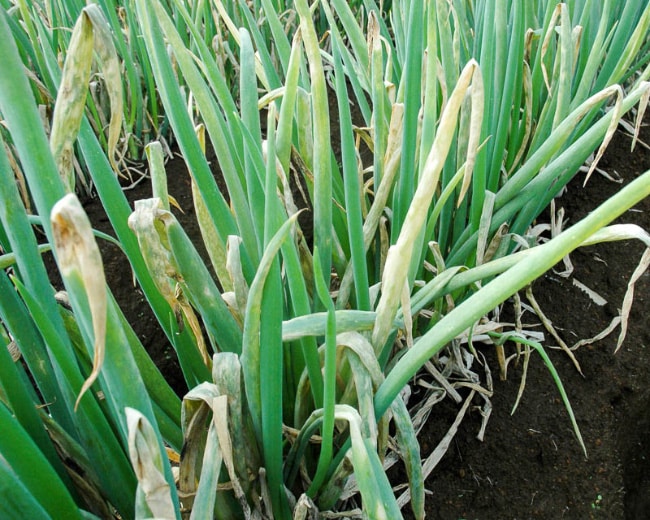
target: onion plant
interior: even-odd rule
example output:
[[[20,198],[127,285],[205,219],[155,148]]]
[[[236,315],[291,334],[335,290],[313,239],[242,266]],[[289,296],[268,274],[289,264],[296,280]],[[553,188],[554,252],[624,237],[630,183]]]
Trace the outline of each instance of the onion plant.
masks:
[[[102,147],[114,162],[113,169],[133,182],[132,173],[142,174],[138,167],[145,146],[152,140],[166,141],[173,139],[159,99],[133,3],[113,0],[94,1],[97,11],[83,11],[86,2],[79,0],[67,0],[63,2],[44,0],[29,2],[22,0],[4,0],[3,7],[9,15],[8,20],[11,35],[19,45],[19,53],[24,64],[33,74],[30,86],[38,104],[47,110],[53,110],[58,86],[58,70],[67,54],[74,51],[71,30],[83,12],[91,14],[90,22],[99,20],[92,13],[102,13],[101,23],[95,25],[94,39],[98,60],[85,63],[91,80],[79,78],[79,85],[90,86],[82,89],[86,102],[81,105]],[[222,73],[231,83],[234,79],[234,72],[230,70],[228,57],[231,53],[228,35],[217,21],[216,11],[206,2],[191,7],[191,24],[202,27],[201,36],[205,43],[217,49]],[[77,190],[87,195],[93,192],[92,179],[82,158],[75,158],[75,173],[79,183]],[[111,60],[107,52],[116,49],[120,56],[119,70],[106,68],[105,64]],[[183,20],[179,17],[176,22],[181,33],[187,35]],[[115,88],[121,88],[124,92],[115,97]],[[121,117],[121,121],[115,125],[116,117]],[[112,106],[117,100],[119,107]]]
[[[473,336],[483,330],[487,342],[500,347],[508,340],[536,349],[550,370],[583,450],[584,445],[565,390],[540,342],[518,330],[504,331],[483,322],[490,312],[582,244],[635,236],[650,246],[647,232],[607,225],[650,192],[650,172],[643,174],[577,224],[542,245],[531,243],[527,228],[593,154],[592,170],[622,116],[639,103],[638,122],[650,96],[648,59],[650,7],[634,2],[519,2],[506,0],[405,2],[279,1],[196,2],[141,0],[126,3],[4,2],[0,22],[3,73],[0,77],[0,201],[0,342],[15,351],[0,347],[0,465],[2,480],[2,517],[242,518],[311,518],[319,511],[349,511],[361,505],[365,518],[398,518],[406,501],[417,518],[424,518],[424,467],[403,390],[423,366],[432,363],[446,394],[464,400],[456,387],[480,388],[471,366]],[[97,240],[79,201],[73,157],[84,166],[137,280],[176,353],[190,391],[179,401],[144,349],[107,288]],[[160,113],[188,167],[197,219],[210,260],[208,268],[170,209],[174,201],[167,191],[162,142],[153,138],[146,148],[154,196],[130,208],[117,177],[116,142],[146,120],[157,128]],[[110,99],[100,116],[86,90],[95,54],[100,56],[102,84]],[[397,500],[383,468],[399,456],[409,478],[407,494]],[[40,255],[51,247],[66,289],[55,295]],[[48,138],[37,107],[49,96],[56,101]],[[226,187],[221,192],[205,155],[209,143]],[[32,225],[41,228],[47,242],[39,246]],[[305,215],[313,224],[313,236],[306,236]],[[62,68],[56,58],[62,48],[67,52]]]

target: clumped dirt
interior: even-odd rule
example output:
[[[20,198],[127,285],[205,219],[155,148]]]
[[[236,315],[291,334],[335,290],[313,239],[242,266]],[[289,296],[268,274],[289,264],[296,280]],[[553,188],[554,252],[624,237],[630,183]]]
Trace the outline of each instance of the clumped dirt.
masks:
[[[650,446],[646,441],[650,420],[649,400],[650,334],[647,323],[650,276],[646,272],[639,281],[626,342],[615,355],[617,330],[605,339],[575,351],[584,375],[580,375],[564,351],[547,349],[563,381],[590,456],[585,459],[552,378],[539,357],[533,354],[528,371],[526,389],[515,415],[510,414],[521,380],[521,365],[510,365],[507,381],[499,381],[496,358],[491,347],[481,348],[494,375],[493,409],[483,443],[475,439],[482,421],[478,408],[470,408],[449,449],[426,482],[428,518],[448,519],[605,518],[650,519],[650,473],[647,468]],[[552,272],[534,284],[534,294],[546,314],[569,345],[600,332],[618,313],[629,278],[644,250],[642,243],[618,242],[585,248],[570,255],[576,270],[568,280]],[[104,244],[103,255],[108,281],[119,304],[142,341],[170,383],[181,396],[187,390],[174,353],[140,291],[134,287],[127,260],[116,247]],[[556,203],[565,208],[568,224],[575,223],[621,187],[596,173],[584,189],[581,175]],[[650,152],[640,145],[630,153],[630,138],[619,131],[599,166],[611,173],[616,171],[626,183],[650,167]],[[199,250],[203,251],[192,209],[189,179],[182,159],[176,158],[167,164],[169,191],[186,213],[173,210]],[[436,405],[420,436],[422,456],[426,457],[444,436],[458,411],[458,406],[448,399]],[[650,199],[645,201],[618,220],[636,223],[650,231]],[[98,200],[87,201],[85,208],[96,228],[110,232],[110,225]],[[152,196],[148,180],[125,192],[131,201]],[[572,283],[575,278],[608,301],[600,307]],[[646,126],[641,137],[650,143],[650,130]],[[546,347],[556,343],[547,335]],[[526,323],[536,321],[527,313]]]

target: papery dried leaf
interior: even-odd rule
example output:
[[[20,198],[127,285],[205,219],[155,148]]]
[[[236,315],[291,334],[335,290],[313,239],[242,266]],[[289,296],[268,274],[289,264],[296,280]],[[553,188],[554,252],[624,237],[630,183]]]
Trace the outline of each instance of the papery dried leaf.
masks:
[[[372,347],[367,339],[359,333],[353,332],[348,332],[337,335],[337,347],[345,347],[354,382],[354,390],[356,394],[357,407],[362,417],[362,432],[372,443],[377,443],[378,429],[375,418],[374,407],[372,396],[383,380],[383,376]],[[345,395],[342,400],[346,399]]]
[[[89,220],[75,194],[68,194],[54,205],[51,214],[51,218],[57,262],[64,281],[74,276],[80,279],[91,314],[94,339],[94,355],[92,372],[83,385],[75,405],[75,410],[82,396],[91,386],[97,378],[104,360],[107,313],[107,304],[106,283],[101,256]]]
[[[413,322],[411,310],[410,290],[407,281],[405,281],[403,290],[401,296],[401,307],[403,315],[406,338],[407,348],[411,348],[414,342],[413,337]]]
[[[564,341],[558,334],[551,321],[547,318],[535,298],[532,291],[532,286],[529,285],[526,290],[526,296],[535,312],[548,332],[553,336],[558,343],[559,347],[567,354],[580,374],[584,375],[577,359],[566,343]]]
[[[585,345],[590,345],[599,341],[606,337],[618,327],[621,322],[621,316],[615,316],[611,321],[607,327],[601,331],[596,335],[590,338],[582,339],[571,346],[571,350],[573,351]]]
[[[375,196],[371,207],[365,219],[363,227],[364,248],[367,252],[376,234],[379,227],[381,249],[380,272],[382,272],[388,248],[388,235],[385,216],[383,214],[396,176],[399,169],[402,151],[401,145],[402,141],[404,109],[404,105],[400,103],[392,106],[391,116],[386,151],[384,158],[384,173],[379,187],[375,186]],[[354,279],[351,261],[347,267],[342,280],[336,305],[342,306],[348,301]]]
[[[647,270],[650,265],[650,248],[647,248],[644,253],[628,284],[621,311],[621,331],[619,335],[615,352],[619,350],[626,336],[628,322],[634,295],[634,290],[635,284],[641,276]]]
[[[368,12],[367,38],[367,42],[369,59],[370,62],[372,59],[372,53],[381,51],[380,27],[376,13],[373,11]]]
[[[108,158],[114,170],[118,173],[118,167],[115,161],[115,153],[123,119],[123,98],[122,79],[119,61],[107,20],[98,5],[90,3],[83,10],[92,22],[94,34],[94,48],[100,60],[105,88],[109,95],[111,115],[109,125],[107,145]]]
[[[528,148],[529,140],[532,128],[532,119],[533,92],[532,75],[530,69],[530,65],[524,60],[523,67],[523,82],[522,84],[524,101],[521,116],[524,122],[523,138],[507,173],[508,177],[519,165],[521,159]]]
[[[471,391],[457,415],[454,421],[443,438],[432,452],[423,463],[422,468],[424,480],[428,477],[447,451],[469,407],[476,392],[472,389]]]
[[[502,244],[503,238],[507,235],[509,228],[508,223],[502,223],[497,230],[488,245],[484,255],[483,261],[487,262],[491,261],[499,250]]]
[[[633,239],[637,239],[643,242],[648,247],[650,247],[650,234],[638,225],[632,224],[614,224],[600,229],[597,231],[586,240],[581,243],[581,247],[606,242]]]
[[[205,460],[204,450],[214,450],[214,443],[218,440],[219,457],[225,464],[235,496],[238,498],[245,518],[251,518],[251,512],[236,467],[240,467],[239,461],[234,461],[234,453],[229,430],[230,418],[228,408],[228,396],[219,394],[219,390],[215,384],[205,383],[193,389],[186,395],[183,401],[182,420],[185,437],[181,461],[179,486],[182,494],[187,501],[191,502],[196,493],[198,500],[201,486],[199,476],[199,460]],[[206,437],[205,422],[210,412],[212,412],[207,441]],[[201,472],[202,479],[206,470],[205,466]],[[244,473],[243,477],[248,479],[248,473]]]
[[[551,86],[546,65],[544,59],[548,51],[552,37],[556,32],[557,19],[562,15],[562,5],[558,4],[554,10],[542,43],[541,52],[541,66],[544,83],[549,93],[551,92]]]
[[[613,113],[613,116],[608,127],[604,138],[593,161],[592,161],[584,181],[583,186],[586,185],[590,177],[595,170],[607,147],[614,135],[619,121],[623,114],[623,90],[618,84],[608,88],[610,88],[616,93],[616,100],[612,109]]]
[[[137,410],[127,407],[125,411],[128,431],[128,441],[129,455],[138,483],[138,490],[143,494],[146,505],[155,518],[162,520],[175,520],[176,517],[169,484],[164,475],[162,458],[158,441],[155,433],[151,425],[145,416]],[[145,512],[141,510],[136,512],[136,517],[143,517]]]
[[[572,281],[573,285],[585,293],[596,305],[601,306],[607,304],[607,300],[599,294],[575,278],[573,278]]]
[[[60,175],[67,191],[74,192],[75,179],[73,165],[73,146],[79,131],[85,107],[94,50],[99,55],[106,89],[109,95],[111,112],[108,135],[108,157],[114,170],[118,170],[114,159],[115,151],[120,134],[123,115],[122,79],[116,50],[105,18],[100,8],[94,4],[90,4],[82,10],[73,30],[62,73],[62,78],[57,97],[53,116],[50,146]]]
[[[401,515],[391,488],[378,456],[372,445],[371,440],[363,437],[362,420],[357,410],[347,405],[335,405],[335,416],[337,420],[342,419],[348,421],[351,441],[351,457],[355,475],[364,503],[364,509],[369,518],[385,519],[394,518],[399,518]]]
[[[73,151],[73,145],[79,131],[84,110],[88,88],[88,84],[93,56],[93,34],[92,23],[86,11],[83,9],[74,27],[62,73],[62,78],[55,105],[50,138],[50,146],[60,175],[67,192],[74,192]]]
[[[217,489],[222,463],[222,454],[217,436],[213,416],[213,420],[209,425],[203,456],[201,473],[198,485],[192,506],[190,520],[196,520],[214,517],[214,512],[217,495]]]
[[[33,214],[32,203],[24,173],[18,163],[16,152],[14,147],[5,142],[3,147],[12,170],[13,171],[15,180],[24,206],[28,214]]]
[[[303,494],[298,500],[294,509],[293,516],[293,520],[318,520],[319,516],[318,513],[318,509],[311,499],[307,495]]]
[[[221,296],[227,307],[230,312],[240,326],[243,326],[243,319],[239,310],[235,294],[232,290],[227,292],[222,292]]]
[[[635,124],[631,146],[631,151],[633,151],[637,142],[640,131],[641,124],[644,118],[645,113],[650,99],[650,90],[645,89],[639,101],[639,107],[637,111]]]
[[[214,4],[218,11],[221,19],[228,29],[230,37],[235,40],[238,46],[241,46],[241,40],[237,26],[230,16],[229,11],[224,5],[224,2],[220,0],[216,0]],[[255,54],[255,69],[259,80],[266,91],[270,90],[269,82],[267,78],[261,61],[259,55]]]
[[[391,410],[394,420],[399,455],[403,460],[407,472],[409,484],[408,497],[410,498],[411,508],[416,518],[420,520],[425,517],[425,502],[424,477],[422,473],[422,462],[420,456],[420,449],[415,430],[405,403],[401,398],[397,398],[391,406]],[[398,499],[398,505],[402,506]],[[403,500],[402,496],[399,497]]]
[[[180,306],[180,308],[191,329],[196,340],[198,349],[206,366],[210,367],[211,363],[211,360],[203,334],[199,320],[191,305],[184,296],[180,287],[181,286],[177,284],[175,293]],[[182,320],[180,316],[177,319]]]

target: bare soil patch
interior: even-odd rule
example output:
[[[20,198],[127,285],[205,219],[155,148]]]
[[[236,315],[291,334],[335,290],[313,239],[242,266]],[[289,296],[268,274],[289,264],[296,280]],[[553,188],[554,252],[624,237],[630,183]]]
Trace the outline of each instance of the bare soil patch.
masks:
[[[619,329],[598,343],[579,348],[575,353],[583,372],[582,377],[564,352],[548,348],[551,359],[560,375],[571,402],[588,451],[588,460],[582,453],[555,385],[541,359],[534,353],[529,366],[525,393],[514,415],[510,413],[516,398],[521,376],[521,367],[510,366],[507,381],[498,381],[496,356],[491,348],[482,348],[495,376],[492,412],[483,443],[475,439],[482,420],[477,410],[472,410],[461,426],[449,450],[425,484],[432,494],[427,498],[428,518],[453,519],[603,518],[636,520],[650,517],[650,473],[648,469],[650,413],[649,403],[650,331],[648,324],[650,275],[647,271],[637,283],[630,325],[625,342],[618,352],[614,353]],[[605,328],[619,312],[628,281],[644,250],[642,243],[629,241],[603,244],[578,250],[570,256],[576,270],[570,278],[563,278],[551,272],[534,284],[534,295],[566,343],[573,346],[579,339],[592,337]],[[556,204],[565,208],[569,224],[575,223],[618,190],[620,186],[595,173],[583,189],[584,176],[579,174]],[[650,152],[640,145],[630,152],[631,138],[620,131],[615,137],[600,165],[606,171],[620,175],[625,184],[650,168]],[[455,404],[448,400],[436,407],[421,436],[422,455],[427,456],[446,432],[458,410]],[[619,219],[619,223],[635,223],[650,231],[650,200],[646,199]],[[587,294],[573,284],[575,278],[608,301],[604,306],[596,305]],[[646,126],[641,138],[647,143],[650,132]],[[546,347],[558,344],[547,335]],[[506,347],[508,355],[513,352],[514,346]]]

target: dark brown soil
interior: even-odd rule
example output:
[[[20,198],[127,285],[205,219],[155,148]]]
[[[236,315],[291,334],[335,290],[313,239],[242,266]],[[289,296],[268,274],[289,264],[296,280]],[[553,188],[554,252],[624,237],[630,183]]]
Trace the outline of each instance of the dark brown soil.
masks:
[[[575,353],[583,372],[583,378],[563,351],[546,349],[560,375],[574,410],[589,456],[585,459],[552,378],[539,357],[534,354],[529,367],[525,393],[514,415],[509,412],[515,402],[521,376],[521,367],[510,366],[507,381],[498,381],[496,358],[490,348],[482,348],[495,375],[493,409],[483,443],[475,439],[482,420],[476,409],[463,422],[448,452],[426,482],[431,494],[427,499],[427,517],[443,519],[572,519],[603,518],[636,520],[650,518],[650,472],[648,468],[650,415],[649,401],[650,335],[647,316],[650,276],[647,271],[637,283],[630,325],[625,342],[618,353],[614,353],[619,329],[600,342],[579,348]],[[639,242],[628,241],[604,244],[577,250],[571,257],[575,270],[571,278],[565,279],[551,272],[533,286],[534,295],[567,344],[571,346],[580,339],[593,337],[607,326],[618,313],[630,277],[640,259],[645,247]],[[584,175],[579,175],[557,203],[565,208],[569,224],[576,222],[619,189],[619,185],[595,173],[586,187],[582,187]],[[605,171],[618,173],[626,183],[650,168],[650,152],[639,145],[631,154],[629,137],[620,132],[614,139],[600,165]],[[448,400],[436,406],[421,436],[422,456],[428,455],[448,429],[459,408]],[[638,223],[645,230],[650,230],[650,200],[646,199],[617,222]],[[602,307],[594,304],[589,297],[571,282],[575,278],[609,301]],[[547,335],[546,347],[558,344]],[[647,127],[643,132],[646,143],[650,134]],[[526,323],[534,321],[528,313]]]
[[[635,519],[650,518],[650,478],[646,458],[650,456],[650,447],[646,433],[650,425],[648,374],[650,367],[650,331],[647,327],[648,300],[650,277],[647,272],[638,282],[630,327],[623,347],[614,355],[617,332],[594,345],[581,347],[576,353],[585,377],[581,376],[563,351],[548,350],[565,386],[590,456],[585,460],[550,374],[535,353],[530,363],[525,393],[514,416],[510,414],[520,382],[521,367],[510,366],[507,382],[498,381],[496,359],[491,349],[482,348],[495,376],[493,407],[484,442],[475,439],[482,419],[477,410],[470,409],[447,453],[426,482],[428,518],[453,519],[600,518]],[[618,242],[586,248],[571,255],[575,270],[572,278],[565,279],[550,273],[534,285],[534,293],[543,309],[569,345],[600,332],[618,312],[628,280],[644,249],[640,243]],[[187,391],[174,354],[140,291],[133,287],[127,261],[117,249],[107,245],[103,255],[109,282],[118,302],[147,349],[179,395]],[[595,173],[584,190],[581,181],[572,184],[558,203],[565,208],[570,223],[574,223],[621,187]],[[630,154],[630,138],[621,133],[616,136],[600,166],[608,171],[616,171],[627,182],[650,167],[650,152],[640,146]],[[193,215],[188,176],[181,158],[168,163],[169,192],[186,212],[174,211],[184,227],[200,249],[199,230]],[[421,435],[422,456],[427,456],[445,434],[459,409],[450,399],[437,404]],[[650,231],[650,199],[622,217],[621,222],[635,222]],[[98,200],[85,204],[93,224],[101,230],[111,230]],[[586,294],[571,284],[574,277],[609,301],[602,308],[594,304]],[[146,180],[126,193],[130,200],[151,197],[150,183]],[[646,127],[643,137],[650,143],[650,132]],[[546,346],[555,344],[547,337]]]

